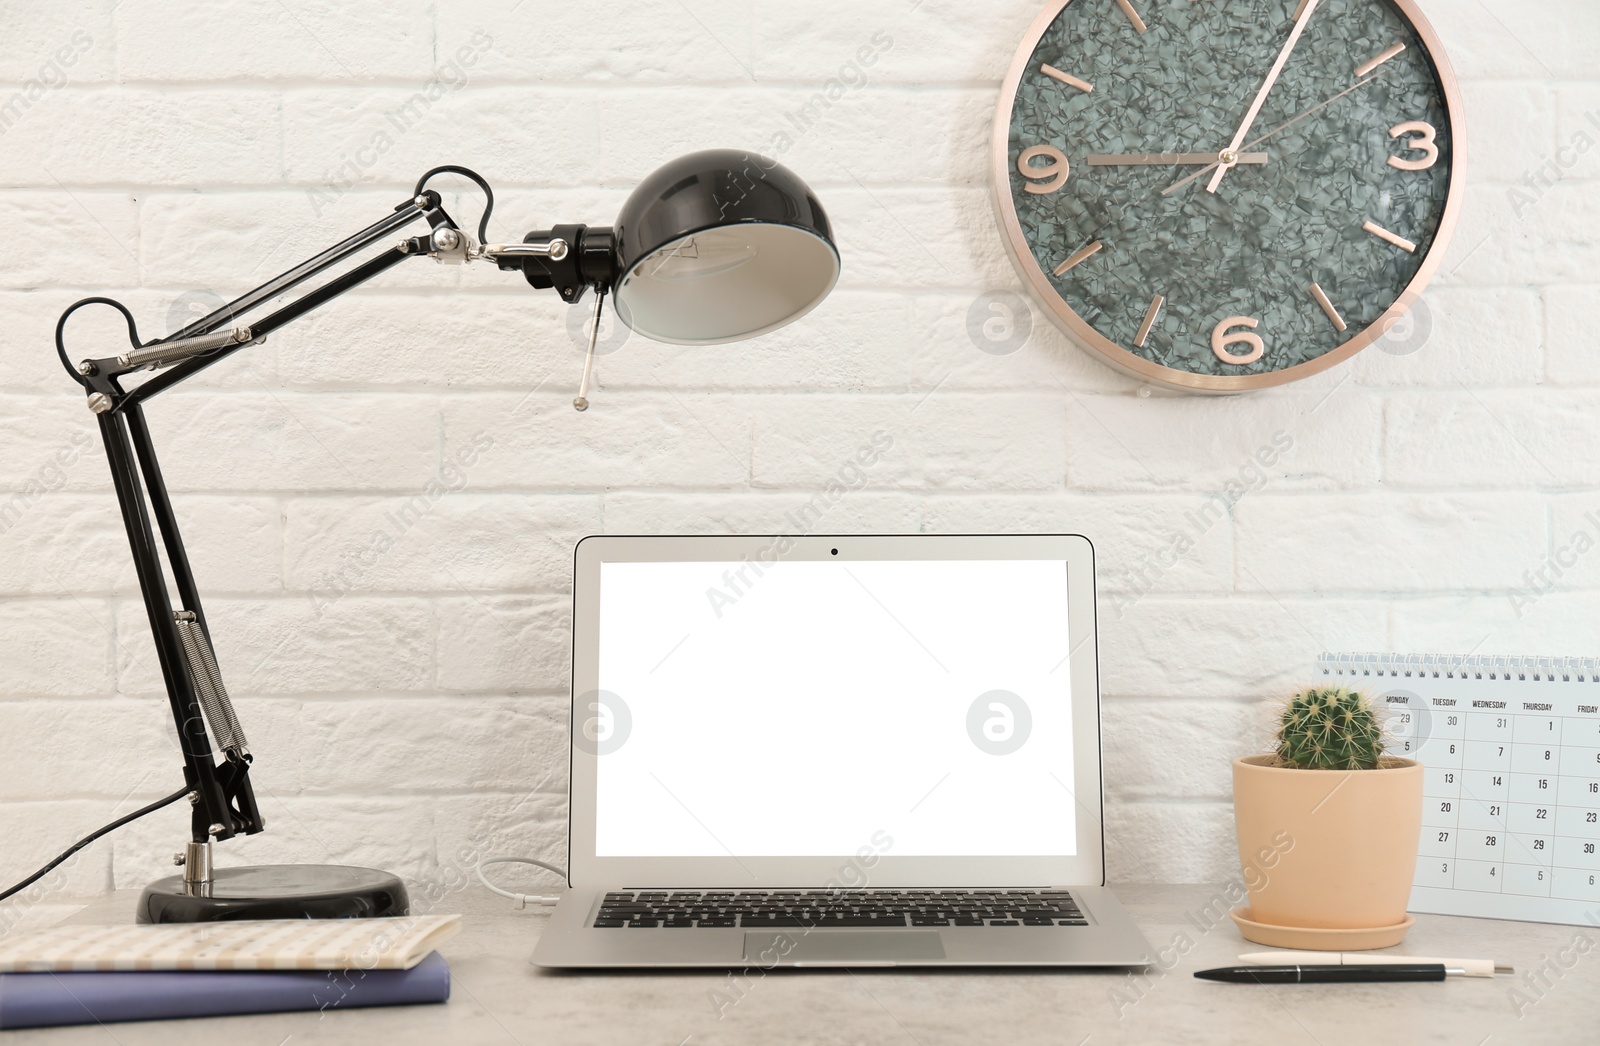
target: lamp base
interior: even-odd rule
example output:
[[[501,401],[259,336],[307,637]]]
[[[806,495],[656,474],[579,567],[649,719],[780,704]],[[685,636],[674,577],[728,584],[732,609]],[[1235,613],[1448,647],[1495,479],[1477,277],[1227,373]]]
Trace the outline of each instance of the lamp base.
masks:
[[[188,923],[247,919],[360,918],[401,916],[409,914],[409,896],[401,879],[389,873],[362,867],[310,865],[266,865],[215,869],[209,883],[188,885],[181,874],[162,879],[144,888],[137,911],[137,923]]]

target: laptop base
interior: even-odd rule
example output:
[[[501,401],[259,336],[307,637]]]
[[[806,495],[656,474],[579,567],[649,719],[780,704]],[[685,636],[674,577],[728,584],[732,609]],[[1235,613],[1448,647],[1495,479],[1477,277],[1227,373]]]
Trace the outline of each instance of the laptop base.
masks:
[[[1112,891],[1104,887],[1066,887],[1078,903],[1088,925],[947,926],[880,929],[793,927],[753,930],[742,928],[594,927],[606,892],[569,891],[560,901],[532,955],[533,964],[549,968],[802,968],[884,966],[1040,966],[1135,967],[1153,963],[1153,952]]]

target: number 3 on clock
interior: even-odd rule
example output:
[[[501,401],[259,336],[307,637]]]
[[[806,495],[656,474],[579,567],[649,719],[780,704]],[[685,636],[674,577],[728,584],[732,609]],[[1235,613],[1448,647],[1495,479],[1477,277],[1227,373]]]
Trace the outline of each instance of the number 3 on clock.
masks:
[[[1391,155],[1387,161],[1388,165],[1402,171],[1422,171],[1432,168],[1439,158],[1439,151],[1436,141],[1436,128],[1424,121],[1408,121],[1395,126],[1388,131],[1389,138],[1402,139],[1405,150],[1424,153],[1420,159],[1404,159]],[[1421,136],[1413,139],[1406,136],[1414,134]]]

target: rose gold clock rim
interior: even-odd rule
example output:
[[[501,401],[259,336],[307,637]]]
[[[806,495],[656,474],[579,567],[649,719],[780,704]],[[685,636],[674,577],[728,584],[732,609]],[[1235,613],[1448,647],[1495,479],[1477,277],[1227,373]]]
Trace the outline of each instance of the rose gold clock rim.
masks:
[[[1009,157],[1009,127],[1017,88],[1031,65],[1036,47],[1051,24],[1071,0],[1053,0],[1031,25],[1002,83],[992,136],[991,169],[995,205],[1005,234],[1004,241],[1014,266],[1057,326],[1114,368],[1158,386],[1184,391],[1223,394],[1269,388],[1309,377],[1346,361],[1381,337],[1421,296],[1438,269],[1455,230],[1465,195],[1466,142],[1463,105],[1458,82],[1437,34],[1413,0],[1389,0],[1412,25],[1438,75],[1449,122],[1452,146],[1450,178],[1445,205],[1432,245],[1414,277],[1391,306],[1356,337],[1313,360],[1273,372],[1233,376],[1194,374],[1159,365],[1108,339],[1076,313],[1054,289],[1025,239],[1010,190]]]

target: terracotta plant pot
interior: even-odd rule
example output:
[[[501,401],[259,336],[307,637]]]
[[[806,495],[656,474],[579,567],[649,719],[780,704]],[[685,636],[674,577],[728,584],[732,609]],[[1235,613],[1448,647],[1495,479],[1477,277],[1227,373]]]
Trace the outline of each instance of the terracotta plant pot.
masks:
[[[1233,766],[1236,831],[1251,908],[1236,919],[1247,939],[1275,945],[1249,923],[1302,930],[1294,947],[1338,949],[1382,945],[1351,943],[1353,933],[1386,930],[1395,944],[1409,925],[1406,909],[1415,872],[1422,815],[1423,767],[1415,761],[1386,757],[1382,769],[1355,771],[1288,769],[1272,765],[1276,757],[1264,755],[1235,759]]]

